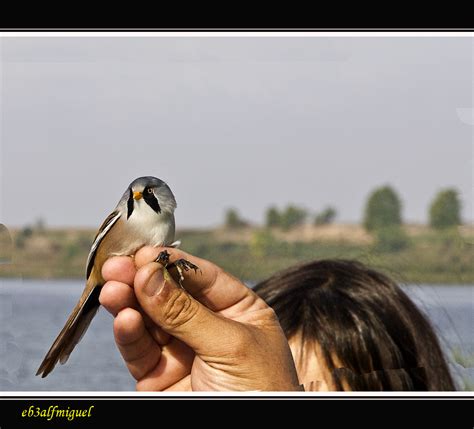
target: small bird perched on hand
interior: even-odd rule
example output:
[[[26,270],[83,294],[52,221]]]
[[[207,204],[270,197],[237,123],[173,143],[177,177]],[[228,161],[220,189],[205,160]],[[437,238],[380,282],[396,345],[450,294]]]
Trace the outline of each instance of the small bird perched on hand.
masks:
[[[60,333],[47,353],[36,374],[45,377],[52,371],[58,361],[62,364],[66,362],[74,348],[83,336],[100,306],[99,299],[100,290],[104,282],[101,272],[104,262],[111,256],[132,255],[140,248],[146,245],[176,247],[180,242],[174,242],[175,228],[174,211],[177,205],[173,193],[167,184],[158,178],[148,176],[138,178],[131,183],[123,195],[115,209],[106,219],[101,226],[95,238],[88,256],[86,268],[86,286],[78,302]],[[159,256],[157,260],[169,268],[173,266],[177,269],[180,275],[180,284],[183,279],[182,271],[192,269],[196,271],[198,267],[185,260],[179,260],[168,266],[168,254],[165,250]]]

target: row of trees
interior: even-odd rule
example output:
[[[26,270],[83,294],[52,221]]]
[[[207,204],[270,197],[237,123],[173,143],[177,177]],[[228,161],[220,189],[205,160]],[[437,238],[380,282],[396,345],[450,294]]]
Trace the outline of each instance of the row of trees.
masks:
[[[363,216],[363,225],[369,231],[385,230],[402,225],[402,206],[401,199],[393,188],[389,186],[384,186],[374,190],[368,197]],[[280,228],[286,230],[304,224],[312,217],[312,223],[316,225],[331,224],[337,216],[336,208],[328,207],[318,213],[312,215],[307,209],[293,205],[289,205],[285,208],[280,210],[274,206],[267,209],[265,216],[265,225],[270,228]],[[429,207],[429,220],[430,226],[436,229],[442,229],[461,224],[461,205],[457,191],[453,189],[445,189],[438,192]],[[238,228],[250,225],[239,214],[236,209],[232,208],[226,211],[225,218],[225,225],[229,228]]]
[[[279,227],[286,230],[305,223],[311,215],[306,209],[292,205],[288,205],[285,209],[281,210],[274,206],[267,209],[266,216],[266,227]],[[328,224],[333,222],[337,214],[336,210],[332,207],[327,207],[327,208],[313,216],[313,223],[316,225]]]
[[[400,198],[392,187],[388,186],[384,186],[373,191],[369,196],[365,209],[363,222],[364,226],[368,231],[372,231],[393,226],[398,226],[402,224],[402,204]],[[439,229],[447,228],[461,224],[461,205],[457,191],[453,189],[445,189],[439,191],[431,203],[429,209],[429,223],[432,228]]]
[[[306,223],[312,216],[314,225],[319,225],[328,224],[333,222],[337,214],[336,210],[332,207],[328,207],[318,213],[312,215],[309,211],[304,208],[293,205],[291,204],[280,210],[275,206],[268,208],[265,215],[265,225],[270,228],[280,228],[284,230],[288,230],[294,227]],[[226,211],[225,218],[225,225],[229,228],[238,228],[248,226],[249,222],[245,221],[239,214],[235,208],[231,208]]]

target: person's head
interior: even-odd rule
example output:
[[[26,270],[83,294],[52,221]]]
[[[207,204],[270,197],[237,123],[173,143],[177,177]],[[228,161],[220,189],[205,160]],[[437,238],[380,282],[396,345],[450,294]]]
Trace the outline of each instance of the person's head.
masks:
[[[300,380],[307,389],[324,390],[454,390],[454,384],[437,338],[427,319],[396,283],[384,275],[357,262],[342,260],[321,260],[293,267],[276,274],[257,285],[254,289],[275,311],[291,347]]]

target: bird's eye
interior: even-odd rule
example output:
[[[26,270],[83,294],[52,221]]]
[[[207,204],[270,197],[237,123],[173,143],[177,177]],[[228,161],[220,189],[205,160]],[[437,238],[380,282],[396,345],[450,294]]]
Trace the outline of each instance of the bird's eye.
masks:
[[[148,188],[147,192],[150,194],[154,193],[153,192],[153,189],[152,188]]]

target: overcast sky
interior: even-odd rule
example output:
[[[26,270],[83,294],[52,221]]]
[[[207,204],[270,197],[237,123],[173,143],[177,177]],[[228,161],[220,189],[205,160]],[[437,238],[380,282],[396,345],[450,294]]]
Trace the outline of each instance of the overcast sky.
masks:
[[[24,37],[0,39],[1,114],[0,155],[0,222],[10,226],[25,225],[42,216],[50,226],[98,226],[115,205],[129,183],[137,176],[154,175],[169,183],[178,200],[177,226],[212,226],[221,222],[225,208],[236,206],[244,217],[261,223],[265,208],[272,204],[283,206],[290,202],[317,211],[330,204],[337,208],[340,221],[359,222],[367,194],[377,185],[392,184],[402,197],[404,220],[425,223],[430,200],[441,187],[455,187],[461,194],[464,220],[473,221],[473,134],[472,117],[473,95],[473,38],[371,38],[302,38],[162,37],[156,38]]]

